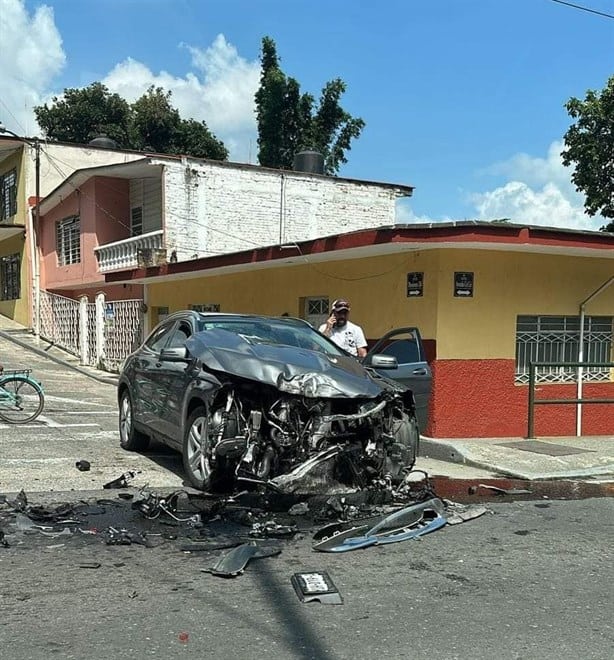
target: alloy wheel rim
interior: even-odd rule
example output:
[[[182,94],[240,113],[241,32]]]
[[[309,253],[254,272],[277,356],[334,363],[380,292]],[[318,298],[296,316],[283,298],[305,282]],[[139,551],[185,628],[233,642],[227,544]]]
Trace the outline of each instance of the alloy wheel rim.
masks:
[[[189,430],[187,448],[187,460],[193,475],[200,481],[205,481],[211,473],[211,469],[209,459],[207,455],[208,444],[207,440],[208,426],[206,417],[202,416],[194,420]]]
[[[122,401],[121,413],[120,420],[120,430],[123,442],[126,443],[130,436],[131,424],[131,409],[130,402],[128,396],[125,396]]]

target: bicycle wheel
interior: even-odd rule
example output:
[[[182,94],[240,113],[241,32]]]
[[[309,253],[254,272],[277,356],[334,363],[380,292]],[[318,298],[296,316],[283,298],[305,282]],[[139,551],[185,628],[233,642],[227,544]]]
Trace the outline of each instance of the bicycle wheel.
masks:
[[[34,381],[24,376],[15,375],[4,379],[0,382],[0,386],[5,392],[0,391],[0,419],[12,424],[24,424],[35,420],[42,411],[44,404],[44,395],[40,386]]]

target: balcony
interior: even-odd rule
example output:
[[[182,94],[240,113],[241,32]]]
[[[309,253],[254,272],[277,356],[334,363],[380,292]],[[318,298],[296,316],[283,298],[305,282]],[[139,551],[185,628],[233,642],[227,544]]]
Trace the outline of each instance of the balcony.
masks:
[[[95,249],[99,271],[103,273],[115,270],[122,270],[140,267],[144,265],[157,265],[161,263],[163,251],[163,230],[158,230],[123,240],[103,245]],[[155,260],[150,264],[145,262],[148,258]]]

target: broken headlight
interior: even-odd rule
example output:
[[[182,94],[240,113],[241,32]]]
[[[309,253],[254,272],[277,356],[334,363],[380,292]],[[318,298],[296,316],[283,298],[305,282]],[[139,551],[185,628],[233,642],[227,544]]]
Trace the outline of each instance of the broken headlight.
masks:
[[[303,374],[287,379],[280,375],[277,384],[278,389],[283,392],[291,394],[299,395],[310,398],[329,398],[344,393],[337,386],[334,380],[327,376],[317,373]]]

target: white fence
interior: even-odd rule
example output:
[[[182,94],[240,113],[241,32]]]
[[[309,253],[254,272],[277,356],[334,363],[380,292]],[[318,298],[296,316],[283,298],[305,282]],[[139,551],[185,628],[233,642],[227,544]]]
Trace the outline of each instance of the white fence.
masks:
[[[142,300],[106,301],[103,293],[97,294],[95,302],[90,303],[85,295],[78,301],[44,291],[40,291],[40,333],[42,337],[80,358],[81,364],[93,366],[109,371],[117,371],[124,358],[128,355],[141,343],[143,325]]]

